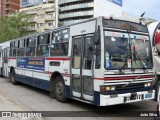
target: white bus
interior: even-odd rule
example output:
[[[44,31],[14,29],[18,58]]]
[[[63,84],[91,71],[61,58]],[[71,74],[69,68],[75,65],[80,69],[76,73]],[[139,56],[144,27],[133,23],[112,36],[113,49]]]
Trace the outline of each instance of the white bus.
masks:
[[[148,28],[140,23],[136,23],[129,21],[115,19],[111,18],[99,17],[82,22],[48,31],[27,36],[9,41],[0,45],[2,54],[1,55],[1,67],[3,75],[10,78],[13,84],[20,82],[45,90],[50,92],[50,96],[61,102],[66,102],[68,98],[74,99],[100,106],[104,106],[127,103],[136,102],[138,101],[154,99],[155,93],[151,86],[153,75],[152,66],[153,68],[151,44],[149,39]],[[8,59],[5,62],[4,58],[6,53]]]

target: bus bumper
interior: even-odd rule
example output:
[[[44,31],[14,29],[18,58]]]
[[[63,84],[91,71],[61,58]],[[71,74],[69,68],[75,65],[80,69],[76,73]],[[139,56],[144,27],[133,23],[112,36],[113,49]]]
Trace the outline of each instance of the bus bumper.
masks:
[[[141,101],[145,100],[149,100],[154,99],[155,95],[155,90],[150,90],[152,91],[145,91],[141,92],[129,93],[122,94],[112,95],[104,95],[100,94],[100,106],[116,105],[117,104],[129,103]]]

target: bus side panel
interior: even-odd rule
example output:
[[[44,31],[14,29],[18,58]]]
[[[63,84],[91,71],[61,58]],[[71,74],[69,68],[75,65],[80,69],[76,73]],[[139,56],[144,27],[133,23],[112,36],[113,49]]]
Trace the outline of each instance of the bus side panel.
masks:
[[[34,77],[33,82],[33,86],[35,87],[39,87],[37,88],[43,89],[49,91],[49,83],[51,75],[46,73],[34,72],[33,73],[33,79]]]
[[[48,81],[49,75],[42,73],[34,72],[30,71],[26,71],[25,69],[25,75],[20,74],[16,74],[17,81],[24,83],[28,85],[30,85],[34,87],[39,88],[44,90],[49,91],[49,79]]]
[[[70,58],[48,58],[45,63],[47,63],[45,65],[47,69],[45,69],[46,71],[44,72],[47,72],[51,74],[55,72],[58,72],[63,76],[65,84],[66,85],[70,86],[70,78],[69,80],[70,76]]]
[[[16,68],[16,58],[8,58],[8,68],[12,68],[10,67]],[[11,70],[7,71],[10,72],[10,71]]]

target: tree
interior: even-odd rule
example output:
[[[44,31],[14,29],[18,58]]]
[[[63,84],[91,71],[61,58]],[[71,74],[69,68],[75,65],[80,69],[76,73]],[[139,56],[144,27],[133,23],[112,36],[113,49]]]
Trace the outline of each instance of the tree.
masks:
[[[26,13],[22,12],[9,16],[1,16],[0,19],[0,43],[8,40],[13,39],[20,37],[21,37],[28,34],[28,28],[30,24],[29,21],[30,17],[29,16],[28,17]]]

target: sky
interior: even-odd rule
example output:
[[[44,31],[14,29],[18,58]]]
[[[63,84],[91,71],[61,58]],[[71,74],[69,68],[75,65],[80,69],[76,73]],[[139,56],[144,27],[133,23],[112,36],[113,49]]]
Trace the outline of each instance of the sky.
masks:
[[[153,19],[158,20],[160,21],[160,0],[123,0],[123,10],[127,12],[128,12],[128,13],[131,17],[132,15],[135,16],[139,16],[143,13],[145,12],[145,13],[144,17],[148,17]]]

